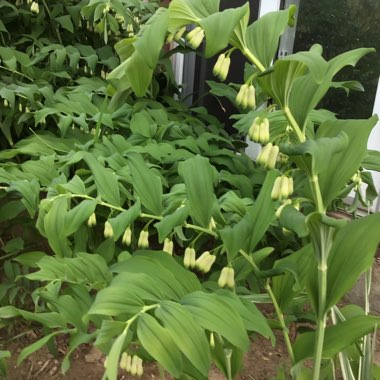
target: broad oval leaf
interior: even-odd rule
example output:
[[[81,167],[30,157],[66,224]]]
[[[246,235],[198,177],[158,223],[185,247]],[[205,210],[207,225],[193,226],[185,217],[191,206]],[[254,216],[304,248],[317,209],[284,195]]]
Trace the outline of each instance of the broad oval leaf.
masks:
[[[203,227],[208,227],[210,222],[214,206],[216,202],[216,197],[214,191],[214,184],[216,180],[217,173],[215,168],[210,164],[208,159],[197,155],[179,164],[178,172],[183,179],[186,186],[187,197],[189,204],[188,210],[195,223],[197,223]]]
[[[141,156],[137,153],[128,153],[129,166],[133,180],[133,186],[137,196],[140,198],[142,204],[148,211],[153,213],[156,215],[161,215],[163,207],[162,204],[162,195],[163,193],[161,180],[159,176],[149,169]]]
[[[160,303],[160,307],[155,310],[156,317],[161,320],[165,328],[169,333],[177,346],[193,365],[196,368],[200,371],[202,375],[207,376],[210,368],[210,362],[211,362],[209,346],[205,333],[202,328],[198,325],[189,311],[183,306],[171,301],[164,301]]]
[[[165,328],[160,325],[156,319],[147,313],[142,313],[138,320],[137,335],[141,344],[148,353],[156,360],[171,374],[177,378],[179,377],[182,371],[182,355],[172,338],[169,332]]]
[[[224,300],[216,294],[208,293],[199,291],[187,295],[181,300],[181,304],[185,306],[191,313],[196,322],[205,329],[216,332],[226,338],[231,343],[243,351],[247,351],[249,346],[249,340],[242,320],[239,314]]]

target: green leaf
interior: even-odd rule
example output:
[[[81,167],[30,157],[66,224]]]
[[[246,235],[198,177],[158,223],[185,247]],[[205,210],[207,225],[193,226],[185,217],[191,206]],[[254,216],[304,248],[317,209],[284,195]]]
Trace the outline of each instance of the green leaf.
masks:
[[[336,304],[347,291],[349,291],[356,282],[360,275],[372,266],[376,250],[380,241],[380,214],[378,213],[351,222],[337,232],[329,254],[328,260],[327,289],[326,310]]]
[[[205,57],[208,58],[219,52],[227,46],[234,30],[240,21],[249,11],[249,6],[247,2],[244,6],[233,9],[227,9],[222,12],[215,13],[199,21],[199,24],[205,32],[206,42]]]
[[[203,330],[194,319],[189,311],[185,307],[171,301],[164,301],[160,303],[160,307],[155,310],[156,317],[161,320],[165,328],[171,336],[176,345],[189,360],[193,366],[199,370],[201,374],[207,377],[210,367],[210,354],[209,345]]]
[[[156,215],[161,215],[163,207],[162,204],[162,192],[163,194],[161,178],[150,169],[148,167],[139,153],[129,153],[128,155],[129,165],[133,181],[133,186],[137,196],[139,197],[143,206],[150,212]]]
[[[162,46],[164,42],[168,26],[168,12],[166,8],[160,7],[142,28],[137,39],[133,44],[136,52],[140,54],[146,65],[152,70],[156,67],[158,61]]]
[[[287,205],[282,209],[280,217],[280,222],[281,226],[285,228],[295,232],[300,238],[308,236],[309,232],[306,223],[306,219],[304,215],[293,206]]]
[[[263,16],[253,23],[247,28],[246,36],[245,36],[248,49],[253,53],[266,68],[269,67],[278,48],[279,38],[286,30],[296,10],[294,5],[285,10],[275,12],[271,12]]]
[[[115,217],[108,220],[112,227],[114,232],[113,239],[115,241],[124,233],[125,229],[133,223],[139,216],[141,211],[141,207],[140,202],[136,202],[134,205],[127,210],[122,212]]]
[[[88,165],[93,175],[97,190],[99,195],[103,200],[112,204],[113,205],[120,206],[120,194],[119,189],[118,180],[115,174],[111,170],[107,169],[99,163],[95,157],[91,153],[83,152],[83,158]]]
[[[121,272],[121,274],[114,279],[113,284],[118,284],[121,286],[127,286],[131,289],[136,289],[137,295],[143,299],[150,301],[154,301],[158,299],[167,299],[178,300],[186,294],[195,290],[199,290],[200,287],[195,275],[191,272],[185,269],[173,259],[173,257],[164,252],[154,251],[139,251],[134,254],[133,258],[117,264],[112,267],[113,271]],[[140,285],[140,290],[137,289]]]
[[[13,260],[23,265],[30,267],[37,267],[37,265],[38,261],[47,255],[45,252],[39,251],[32,251],[34,252],[29,252],[19,255],[15,258]]]
[[[131,131],[135,134],[141,135],[145,137],[150,138],[154,136],[156,128],[151,128],[153,125],[153,121],[151,117],[149,115],[147,111],[140,111],[142,112],[135,113],[132,117],[130,123],[130,127]]]
[[[69,236],[77,231],[81,225],[87,221],[90,216],[95,210],[97,203],[95,200],[84,200],[65,214],[64,217],[65,231],[64,229],[65,236]]]
[[[94,314],[110,316],[116,316],[124,314],[132,315],[140,311],[144,307],[144,303],[131,289],[131,291],[121,286],[117,286],[111,283],[110,286],[100,291],[97,295],[93,304],[88,312],[89,315],[94,315]]]
[[[101,350],[106,352],[110,350],[114,337],[120,335],[125,328],[125,321],[118,321],[103,319],[100,329],[97,330],[97,335],[96,340],[94,344],[97,347]]]
[[[182,355],[172,338],[169,332],[157,322],[157,320],[148,314],[143,312],[138,319],[137,334],[138,338],[141,344],[148,353],[157,361],[172,375],[177,378],[179,377],[182,371]]]
[[[224,300],[216,294],[200,292],[195,292],[185,296],[181,301],[181,304],[185,306],[186,309],[190,311],[196,322],[203,328],[218,333],[224,337],[231,343],[243,351],[247,351],[249,346],[249,340],[242,320],[239,314]]]
[[[235,103],[237,92],[235,88],[224,83],[217,82],[209,80],[206,81],[206,82],[210,88],[210,93],[211,93],[219,97],[226,97],[233,103]]]
[[[31,218],[34,218],[36,212],[38,208],[40,192],[40,187],[39,182],[35,179],[30,180],[32,181],[20,180],[10,182],[9,191],[16,191],[20,193],[23,197],[21,201],[27,209],[29,214]]]
[[[37,266],[41,269],[39,271],[28,274],[25,277],[31,280],[46,281],[52,281],[59,280],[76,283],[85,283],[97,288],[98,286],[103,287],[109,283],[112,276],[108,271],[108,267],[104,259],[99,254],[90,254],[82,252],[79,252],[75,258],[63,258],[47,256],[44,257],[37,262]]]
[[[328,165],[322,164],[323,160],[321,156],[319,164],[319,179],[322,195],[325,205],[329,205],[332,200],[334,199],[351,177],[358,169],[361,163],[367,154],[367,141],[372,130],[377,123],[378,117],[374,116],[367,120],[347,120],[327,121],[320,126],[317,132],[317,138],[332,137],[342,132],[346,133],[349,138],[349,143],[345,150],[339,152],[332,157],[328,162]],[[327,161],[324,157],[325,162]]]
[[[327,327],[325,331],[325,336],[322,357],[328,359],[333,358],[336,354],[342,351],[347,347],[360,339],[361,337],[374,331],[380,323],[380,318],[372,316],[357,316],[347,321],[339,323],[335,326]],[[313,356],[316,337],[316,332],[307,332],[298,337],[294,345],[294,353],[296,363],[311,357]]]
[[[74,28],[70,15],[63,15],[65,16],[55,17],[55,19],[61,26],[63,28],[67,30],[72,33],[74,33]]]
[[[53,203],[49,211],[45,216],[44,221],[44,230],[50,246],[59,257],[69,257],[73,255],[70,248],[69,243],[66,237],[65,222],[65,217],[67,213],[67,198],[57,198]]]
[[[62,330],[60,331],[56,331],[49,334],[40,339],[34,343],[28,346],[22,350],[17,360],[17,365],[19,365],[29,356],[47,344],[50,340],[52,338],[57,335],[66,333],[68,331],[66,330]]]
[[[216,200],[214,192],[214,186],[217,175],[216,169],[210,164],[207,158],[197,155],[179,164],[178,171],[185,183],[188,201],[188,209],[193,221],[203,227],[208,227],[210,222]]]
[[[124,345],[127,335],[127,329],[124,329],[124,330],[121,335],[117,337],[117,338],[113,344],[109,353],[108,352],[107,361],[107,365],[106,369],[105,374],[109,380],[116,380],[117,378],[118,371],[120,358]]]
[[[96,333],[89,334],[81,332],[76,332],[78,333],[74,333],[70,338],[70,341],[69,346],[61,365],[61,369],[64,375],[69,370],[70,366],[70,356],[80,345],[89,343],[93,340],[96,335]]]
[[[167,236],[173,231],[175,227],[180,226],[185,222],[189,214],[187,207],[180,207],[173,212],[167,215],[160,221],[154,224],[154,225],[158,232],[159,236],[159,242],[162,243]]]
[[[240,298],[231,292],[223,289],[218,289],[216,293],[219,297],[223,299],[229,305],[231,309],[235,310],[240,316],[243,322],[245,329],[249,331],[254,331],[271,340],[271,341],[274,346],[275,337],[269,325],[266,317],[261,313],[253,302]]]
[[[229,256],[230,261],[234,258],[240,249],[244,249],[247,253],[251,252],[264,235],[274,217],[275,211],[273,202],[271,198],[271,193],[275,179],[278,175],[278,170],[273,170],[267,173],[265,181],[259,195],[256,200],[253,206],[249,207],[247,214],[237,223],[231,227],[229,226],[220,231],[221,238]]]
[[[380,152],[378,151],[369,150],[366,157],[363,160],[362,164],[365,169],[370,170],[380,171]]]
[[[178,29],[183,26],[191,23],[195,23],[208,16],[215,13],[219,11],[219,0],[209,0],[206,2],[202,0],[171,0],[169,8],[169,30],[173,33]]]

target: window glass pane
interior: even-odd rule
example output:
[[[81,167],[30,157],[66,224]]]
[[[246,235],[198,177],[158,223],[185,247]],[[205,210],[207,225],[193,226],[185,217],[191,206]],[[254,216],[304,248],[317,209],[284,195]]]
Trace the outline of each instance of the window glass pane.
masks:
[[[377,85],[380,73],[380,40],[379,36],[380,26],[380,0],[374,0],[300,0],[299,13],[294,48],[294,52],[308,50],[312,44],[319,43],[324,47],[324,58],[329,59],[345,51],[362,47],[375,47],[377,52],[364,57],[355,68],[350,67],[343,70],[335,79],[339,81],[356,79],[363,84],[365,92],[351,91],[348,98],[343,90],[330,90],[327,96],[319,106],[337,112],[341,118],[367,118],[372,114]]]

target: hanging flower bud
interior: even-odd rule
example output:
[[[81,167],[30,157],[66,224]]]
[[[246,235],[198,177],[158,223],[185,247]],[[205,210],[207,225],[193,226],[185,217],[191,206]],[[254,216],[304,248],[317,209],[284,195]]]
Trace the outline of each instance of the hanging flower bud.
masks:
[[[143,361],[140,357],[138,361],[136,375],[140,377],[143,375]]]
[[[123,16],[118,13],[115,14],[115,19],[117,20],[119,24],[121,24],[125,22],[125,20],[124,16]]]
[[[173,42],[174,38],[174,34],[172,33],[168,33],[165,43],[166,41],[166,44],[171,44],[169,43]]]
[[[125,231],[122,237],[122,243],[126,245],[126,246],[130,246],[131,245],[132,237],[132,231],[130,227],[128,226]]]
[[[105,222],[104,233],[104,237],[107,238],[111,238],[113,237],[114,233],[112,226],[108,221]]]
[[[292,195],[294,191],[294,181],[292,177],[288,177],[288,196]]]
[[[136,355],[135,354],[132,358],[131,367],[130,371],[131,375],[136,375],[137,373],[138,360],[138,356]]]
[[[167,237],[164,241],[163,251],[166,252],[171,255],[173,254],[173,249],[174,245],[173,241],[168,238]]]
[[[270,137],[269,128],[269,122],[268,118],[263,118],[260,124],[260,136],[259,141],[261,144],[265,144],[269,141]]]
[[[222,287],[229,286],[227,287],[233,288],[235,284],[234,277],[234,269],[230,267],[224,267],[222,270],[218,280],[218,286],[224,288]]]
[[[119,365],[121,369],[126,370],[128,360],[128,358],[130,362],[131,358],[126,352],[123,352],[123,353],[120,360]]]
[[[260,118],[258,117],[256,117],[253,122],[250,128],[249,127],[248,135],[249,139],[254,142],[260,142]]]
[[[200,257],[196,259],[195,266],[197,269],[201,269],[200,266],[201,266],[203,261],[209,256],[210,256],[210,252],[209,251],[205,251],[205,253],[204,251]]]
[[[220,74],[221,69],[223,61],[225,60],[225,54],[220,54],[213,68],[213,75],[215,76],[219,76]]]
[[[103,10],[103,14],[105,14],[109,12],[110,10],[110,5],[108,2]]]
[[[228,272],[227,275],[226,283],[227,287],[232,288],[230,289],[234,288],[235,284],[235,280],[234,278],[235,272],[234,274],[234,269],[230,267]]]
[[[189,44],[193,49],[197,49],[199,47],[203,40],[205,35],[203,30],[202,28],[198,26],[187,34],[186,38]]]
[[[266,163],[268,159],[270,153],[273,146],[272,143],[269,143],[265,145],[260,152],[257,158],[257,163],[260,165],[264,166]]]
[[[126,363],[125,368],[125,370],[128,372],[132,371],[131,370],[132,356],[128,355],[127,354],[127,359],[125,365]]]
[[[135,354],[132,358],[130,370],[131,375],[135,375],[142,376],[143,372],[143,362],[141,358],[140,358],[136,355]]]
[[[218,286],[222,288],[227,285],[226,284],[228,271],[229,268],[228,267],[224,267],[222,270],[218,279]]]
[[[33,1],[30,7],[31,12],[35,14],[38,14],[39,12],[39,6],[38,2]]]
[[[223,81],[227,78],[231,62],[231,61],[230,57],[226,57],[223,62],[221,67],[219,76],[218,76],[221,81]]]
[[[194,249],[195,248],[188,247],[185,249],[184,258],[184,266],[187,268],[194,268],[196,261],[196,253]]]
[[[243,102],[243,101],[246,97],[246,95],[245,95],[248,88],[248,86],[247,84],[243,84],[240,88],[235,101],[237,106],[242,106]]]
[[[283,179],[283,176],[280,176],[276,178],[272,189],[271,196],[272,200],[274,200],[275,201],[280,199],[281,197],[281,191]]]
[[[275,181],[271,195],[272,199],[275,200],[283,200],[288,198],[293,192],[293,179],[284,175],[280,176],[282,177],[277,177]]]
[[[3,103],[4,105],[4,107],[8,107],[9,103],[7,99],[4,99]]]
[[[216,256],[214,255],[209,254],[201,263],[198,267],[201,272],[205,273],[209,272],[212,266],[216,259]]]
[[[94,213],[92,213],[88,219],[87,224],[90,227],[96,226],[97,221],[96,218],[96,214]]]
[[[148,231],[142,230],[140,233],[138,241],[138,247],[144,249],[145,249],[149,247],[149,233]]]
[[[184,33],[186,30],[186,26],[184,26],[180,28],[174,35],[174,39],[175,41],[179,41],[182,37]]]
[[[210,334],[210,341],[209,343],[211,348],[214,349],[215,347],[215,341],[214,334],[212,331]]]
[[[276,164],[277,159],[279,152],[279,147],[274,145],[270,151],[268,159],[265,165],[265,169],[268,170],[270,170],[274,168]]]
[[[247,98],[246,103],[247,101],[247,106],[244,108],[255,109],[256,107],[256,94],[254,86],[251,84],[248,88],[246,96]]]
[[[134,35],[134,31],[133,26],[132,24],[128,24],[126,30],[129,38],[133,37]]]
[[[217,228],[215,221],[213,217],[211,217],[208,228],[211,230],[216,230]]]

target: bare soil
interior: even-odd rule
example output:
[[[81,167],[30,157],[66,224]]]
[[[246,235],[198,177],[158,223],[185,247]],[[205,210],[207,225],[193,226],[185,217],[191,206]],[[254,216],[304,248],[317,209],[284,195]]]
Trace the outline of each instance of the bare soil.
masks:
[[[32,343],[40,337],[34,331],[30,331],[19,338],[6,345],[4,343],[5,337],[0,340],[4,349],[11,351],[12,355],[8,362],[8,380],[34,380],[38,379],[47,380],[101,380],[104,372],[104,357],[102,353],[95,348],[89,345],[83,345],[72,355],[71,368],[67,374],[63,375],[60,367],[67,348],[64,341],[58,343],[58,356],[54,357],[46,347],[45,347],[31,355],[19,366],[16,365],[18,355],[24,347]],[[275,349],[271,344],[269,340],[257,335],[252,342],[249,352],[246,355],[244,361],[244,368],[238,379],[241,380],[268,380],[275,376],[279,367],[287,364],[287,353],[280,333],[276,333],[277,342]],[[160,379],[158,369],[154,363],[144,363],[144,374],[140,379],[144,380],[153,379]],[[210,380],[225,380],[225,378],[217,369],[213,368],[210,372],[209,377]],[[119,380],[135,379],[139,378],[130,375],[124,372],[119,374]]]

